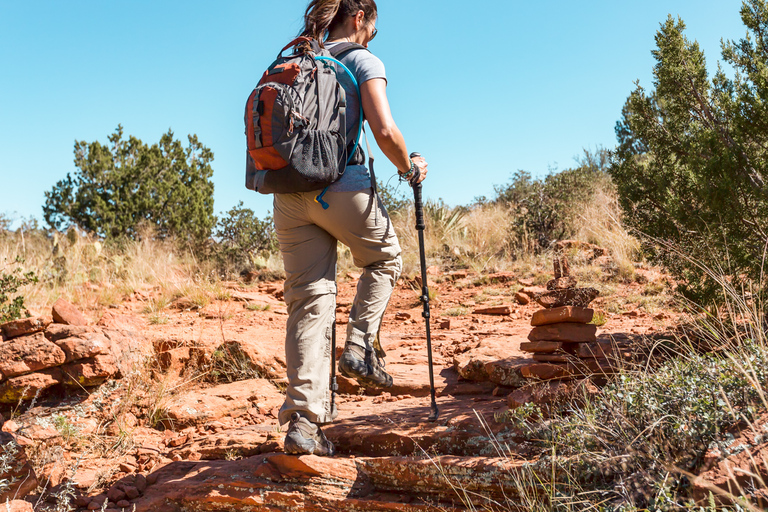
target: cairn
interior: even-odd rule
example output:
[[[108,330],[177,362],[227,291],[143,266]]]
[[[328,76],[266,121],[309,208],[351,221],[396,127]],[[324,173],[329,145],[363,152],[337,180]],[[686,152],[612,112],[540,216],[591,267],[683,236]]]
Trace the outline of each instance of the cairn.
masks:
[[[521,350],[532,354],[532,358],[540,364],[524,370],[524,376],[540,379],[545,376],[545,380],[570,380],[598,374],[612,373],[611,359],[616,349],[612,343],[597,340],[597,326],[591,324],[595,311],[588,306],[599,295],[599,291],[593,288],[578,288],[576,279],[571,275],[567,259],[563,256],[556,256],[554,262],[554,278],[545,285],[548,291],[535,295],[534,300],[544,308],[534,313],[531,322],[533,328],[528,337],[529,342],[521,343]]]

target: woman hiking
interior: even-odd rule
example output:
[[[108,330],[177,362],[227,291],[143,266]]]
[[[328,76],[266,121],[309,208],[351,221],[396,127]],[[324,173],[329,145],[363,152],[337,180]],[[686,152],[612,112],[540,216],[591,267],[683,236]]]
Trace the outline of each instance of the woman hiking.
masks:
[[[358,150],[340,179],[328,187],[321,201],[317,201],[318,191],[274,195],[274,224],[286,270],[285,298],[288,308],[285,348],[289,384],[279,418],[281,424],[289,423],[284,451],[294,454],[334,455],[334,446],[322,433],[320,426],[331,422],[336,416],[330,397],[331,332],[335,317],[337,240],[349,247],[355,264],[363,269],[350,313],[344,350],[339,362],[339,372],[369,387],[391,387],[393,378],[385,372],[382,356],[376,349],[381,321],[402,268],[401,249],[385,208],[379,200],[362,152]],[[383,63],[367,49],[376,35],[377,7],[374,0],[312,0],[306,9],[302,35],[323,43],[327,49],[342,43],[357,43],[363,47],[343,54],[339,59],[354,75],[360,87],[360,97],[351,81],[340,80],[347,97],[347,133],[358,133],[360,105],[381,152],[397,167],[399,175],[413,184],[423,181],[427,173],[427,163],[422,157],[410,159],[403,136],[393,120],[386,93],[387,81]]]

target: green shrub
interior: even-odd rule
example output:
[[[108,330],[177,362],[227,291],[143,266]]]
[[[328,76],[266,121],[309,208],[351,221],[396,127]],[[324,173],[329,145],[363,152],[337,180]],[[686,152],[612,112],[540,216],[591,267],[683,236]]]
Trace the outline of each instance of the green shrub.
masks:
[[[24,297],[18,294],[20,288],[38,281],[38,278],[33,271],[24,272],[21,266],[24,261],[17,257],[11,269],[7,264],[4,268],[0,268],[0,324],[21,318],[25,311]]]
[[[700,271],[699,264],[703,264],[737,281],[746,278],[761,283],[768,225],[768,200],[765,168],[768,161],[768,117],[765,34],[768,29],[768,1],[748,0],[742,4],[741,17],[748,30],[746,39],[723,42],[722,58],[736,72],[730,76],[720,67],[711,79],[707,71],[705,57],[697,42],[686,39],[684,21],[669,17],[656,34],[654,89],[646,90],[638,85],[625,104],[622,117],[616,128],[619,143],[610,172],[618,188],[622,205],[630,225],[650,237],[649,252],[656,261],[663,262],[682,282],[679,289],[696,302],[714,300],[721,285]]]
[[[259,267],[259,258],[262,253],[275,252],[279,246],[274,232],[272,219],[270,215],[261,221],[250,208],[244,208],[242,200],[237,205],[220,218],[216,226],[214,235],[216,242],[214,248],[214,255],[224,273],[237,273]]]
[[[697,354],[683,344],[676,347],[679,356],[649,370],[625,371],[598,396],[583,402],[558,405],[549,411],[550,421],[537,420],[545,414],[537,405],[531,405],[500,418],[512,422],[523,429],[528,439],[541,450],[545,460],[542,464],[557,464],[561,470],[570,472],[571,480],[560,483],[562,493],[589,490],[591,503],[620,501],[655,510],[678,510],[690,501],[689,482],[683,472],[693,472],[700,464],[708,449],[722,442],[724,447],[730,442],[724,431],[739,421],[753,422],[765,411],[762,396],[768,380],[768,352],[762,343],[748,341],[738,349],[719,354]],[[556,452],[557,458],[548,457]]]
[[[575,168],[549,174],[543,179],[534,179],[529,172],[520,170],[515,173],[508,184],[504,186],[497,186],[495,202],[509,205],[512,209],[510,230],[518,245],[526,246],[535,252],[549,247],[552,242],[572,236],[576,229],[579,207],[589,201],[599,187],[604,187],[610,184],[610,178],[607,174],[608,150],[599,149],[593,153],[585,150],[585,156],[577,161],[579,165]]]

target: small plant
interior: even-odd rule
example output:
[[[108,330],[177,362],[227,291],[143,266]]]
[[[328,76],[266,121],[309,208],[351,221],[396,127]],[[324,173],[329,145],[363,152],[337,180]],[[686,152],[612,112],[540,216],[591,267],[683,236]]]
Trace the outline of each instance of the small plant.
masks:
[[[453,317],[464,316],[470,313],[468,308],[459,306],[460,307],[455,307],[451,308],[446,311],[445,310],[445,315]]]
[[[71,423],[67,417],[60,414],[58,414],[53,417],[53,422],[55,427],[64,439],[65,443],[69,443],[69,441],[77,437],[79,433],[79,431],[75,425]]]
[[[24,273],[21,266],[24,262],[23,258],[17,257],[14,262],[15,268],[9,269],[7,265],[0,269],[0,324],[21,318],[25,310],[24,297],[18,294],[19,289],[30,284],[38,282],[38,278],[33,271]]]
[[[156,299],[150,299],[144,308],[142,313],[149,314],[156,314],[165,309],[170,303],[170,298],[163,296]]]
[[[164,325],[169,323],[170,317],[166,314],[158,313],[154,313],[149,316],[148,320],[151,325]]]
[[[209,380],[216,382],[233,382],[250,379],[261,378],[262,374],[245,353],[235,344],[225,344],[221,346],[212,354],[210,366]]]
[[[607,320],[605,312],[597,310],[599,311],[595,311],[592,320],[588,323],[599,327],[605,325],[607,322]]]
[[[262,312],[268,311],[272,308],[270,304],[264,304],[250,303],[245,307],[250,311],[264,311]]]

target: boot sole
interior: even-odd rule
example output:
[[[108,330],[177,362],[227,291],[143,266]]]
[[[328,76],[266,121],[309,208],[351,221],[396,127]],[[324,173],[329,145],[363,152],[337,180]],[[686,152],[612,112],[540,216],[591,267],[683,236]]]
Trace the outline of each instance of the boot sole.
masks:
[[[365,387],[378,388],[385,389],[393,387],[393,380],[390,375],[389,384],[380,382],[350,371],[345,370],[345,368],[341,365],[339,365],[339,372],[344,376],[348,378],[356,380],[360,384]]]

